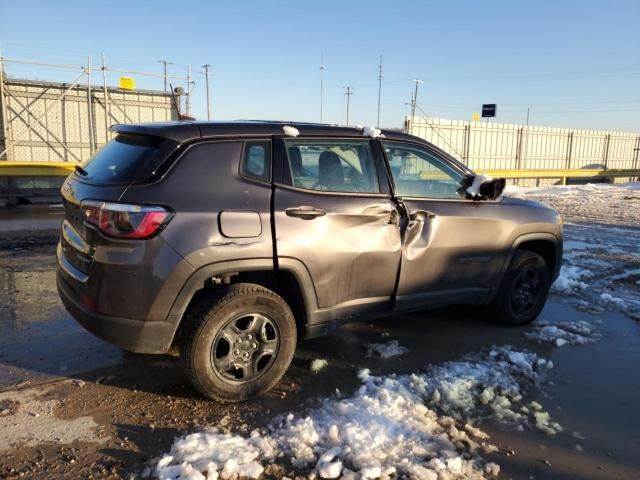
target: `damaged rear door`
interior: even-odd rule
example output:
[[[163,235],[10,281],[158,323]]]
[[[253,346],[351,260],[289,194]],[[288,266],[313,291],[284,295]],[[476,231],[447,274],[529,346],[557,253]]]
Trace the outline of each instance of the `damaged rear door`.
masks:
[[[404,206],[406,221],[402,233],[402,259],[398,281],[396,303],[398,309],[410,309],[461,302],[481,302],[486,300],[498,277],[499,270],[506,253],[504,247],[510,227],[505,229],[500,216],[500,202],[466,200],[459,191],[460,183],[466,173],[440,153],[421,145],[404,142],[382,141],[384,151],[392,174],[396,198]]]
[[[317,299],[317,309],[329,313],[328,319],[354,314],[390,309],[401,255],[398,211],[391,196],[381,151],[373,146],[370,138],[336,138],[324,139],[299,137],[275,140],[274,157],[280,158],[280,178],[275,178],[274,197],[274,215],[277,255],[281,262],[285,259],[294,259],[304,264],[313,281]]]

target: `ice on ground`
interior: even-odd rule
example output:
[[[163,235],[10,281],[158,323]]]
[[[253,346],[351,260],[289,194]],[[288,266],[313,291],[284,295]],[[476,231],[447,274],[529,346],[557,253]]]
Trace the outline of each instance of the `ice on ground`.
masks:
[[[592,275],[590,271],[585,269],[582,269],[576,266],[567,265],[563,265],[561,269],[560,274],[552,286],[552,289],[557,291],[566,293],[578,290],[583,290],[588,288],[588,284],[581,280],[588,278]]]
[[[622,299],[605,292],[600,295],[600,298],[603,302],[616,305],[616,306],[623,307],[625,306],[625,301]]]
[[[375,343],[367,344],[366,346],[368,350],[367,354],[370,356],[374,355],[383,358],[388,358],[405,354],[405,353],[409,352],[409,349],[399,344],[398,340],[392,340],[386,343]]]
[[[540,321],[535,323],[533,331],[524,334],[525,338],[541,343],[550,343],[560,347],[567,345],[584,345],[598,340],[601,336],[597,328],[585,321],[554,323]]]
[[[311,363],[310,368],[313,372],[317,373],[318,372],[325,367],[328,366],[328,361],[325,359],[314,359]]]
[[[477,426],[479,420],[489,417],[502,423],[522,428],[526,426],[553,434],[560,429],[538,403],[525,402],[524,397],[532,386],[541,384],[548,366],[546,360],[533,353],[517,351],[506,346],[434,367],[425,372],[408,375],[374,376],[367,369],[359,372],[361,387],[350,397],[325,399],[319,406],[303,415],[289,414],[275,419],[267,429],[242,436],[213,431],[191,434],[177,440],[169,453],[156,464],[157,477],[163,479],[228,479],[243,476],[254,478],[262,472],[261,465],[279,462],[290,465],[299,473],[323,478],[368,479],[393,476],[420,479],[483,479],[498,475],[500,466],[486,461],[482,455],[497,449],[488,442],[488,435]]]

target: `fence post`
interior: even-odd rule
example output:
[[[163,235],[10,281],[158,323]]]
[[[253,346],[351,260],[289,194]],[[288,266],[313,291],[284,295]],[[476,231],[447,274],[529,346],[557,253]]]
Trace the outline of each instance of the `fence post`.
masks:
[[[109,143],[109,107],[107,86],[106,67],[106,62],[104,53],[102,53],[102,69],[103,85],[103,89],[104,105],[103,103],[105,126],[105,143]]]
[[[0,121],[2,124],[3,143],[1,144],[0,157],[4,154],[7,161],[11,160],[11,146],[9,140],[8,127],[8,119],[6,105],[6,99],[4,90],[5,88],[4,69],[4,65],[1,50],[0,52]]]
[[[522,149],[523,131],[523,127],[522,127],[517,130],[517,140],[516,145],[515,160],[516,166],[515,164],[516,169],[520,169],[521,167],[521,155]]]
[[[470,124],[466,123],[463,127],[463,159],[465,163],[468,163],[468,148],[469,136]]]
[[[87,75],[87,101],[88,115],[89,137],[89,143],[90,155],[92,155],[95,149],[94,138],[94,131],[95,131],[93,119],[93,103],[91,85],[91,56],[87,56],[87,67],[86,71]]]
[[[636,145],[634,149],[635,157],[632,167],[633,168],[637,170],[640,169],[640,135],[639,135],[636,140]],[[638,178],[640,179],[640,175]]]
[[[568,135],[567,146],[565,169],[570,169],[571,167],[572,152],[573,140],[573,131],[570,131]]]
[[[605,170],[608,169],[608,164],[609,150],[611,134],[607,134],[605,137],[605,142],[603,154],[603,161]]]

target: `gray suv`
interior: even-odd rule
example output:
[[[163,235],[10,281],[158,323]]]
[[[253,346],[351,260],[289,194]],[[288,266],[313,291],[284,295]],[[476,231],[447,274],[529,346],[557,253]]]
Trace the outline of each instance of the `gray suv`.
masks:
[[[272,388],[284,374],[293,357],[297,339],[321,336],[345,321],[366,319],[458,303],[486,305],[500,324],[519,325],[533,320],[543,308],[551,282],[558,276],[562,253],[562,222],[556,212],[538,203],[504,196],[495,182],[477,195],[468,193],[475,176],[468,168],[428,142],[400,132],[315,124],[246,121],[217,123],[189,122],[114,126],[114,138],[87,163],[71,174],[62,187],[65,211],[57,253],[57,287],[67,309],[88,331],[122,348],[140,353],[164,353],[177,346],[188,378],[203,395],[225,401],[239,401]]]

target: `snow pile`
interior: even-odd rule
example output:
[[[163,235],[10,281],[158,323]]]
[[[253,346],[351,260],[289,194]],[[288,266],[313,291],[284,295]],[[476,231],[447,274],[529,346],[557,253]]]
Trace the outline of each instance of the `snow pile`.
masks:
[[[219,476],[224,479],[244,477],[256,479],[261,475],[264,469],[258,461],[259,458],[270,459],[274,457],[275,451],[273,442],[254,432],[248,439],[236,435],[208,432],[191,434],[177,440],[174,444],[169,454],[162,457],[158,462],[156,468],[157,478],[161,480],[189,479],[194,480],[216,480]]]
[[[580,268],[576,266],[567,265],[563,265],[561,269],[558,277],[552,286],[553,289],[559,292],[567,293],[588,288],[588,285],[581,280],[591,277],[591,272],[588,270]]]
[[[388,358],[405,354],[405,353],[409,352],[409,349],[399,344],[398,340],[393,340],[386,343],[375,343],[367,344],[366,346],[368,350],[367,355],[370,356],[376,355],[382,358]]]
[[[373,377],[367,369],[358,374],[363,384],[352,397],[325,399],[320,406],[303,417],[291,413],[274,421],[266,431],[255,431],[248,437],[213,432],[192,434],[177,440],[171,451],[156,464],[156,475],[162,479],[231,479],[240,476],[255,478],[262,473],[262,464],[281,463],[290,466],[300,473],[316,474],[323,478],[367,479],[394,476],[434,480],[480,479],[498,475],[499,467],[484,460],[481,454],[496,451],[485,433],[473,425],[474,420],[489,416],[503,422],[521,427],[530,426],[551,434],[561,429],[536,402],[525,403],[523,397],[529,387],[539,383],[549,365],[545,360],[532,353],[515,351],[507,347],[435,367],[422,374]]]
[[[488,415],[495,420],[518,429],[538,426],[534,413],[524,402],[523,395],[528,388],[538,385],[542,381],[545,371],[553,367],[553,363],[549,362],[533,353],[515,351],[507,347],[493,348],[488,356],[449,363],[436,367],[429,372],[427,384],[423,395],[430,397],[430,404],[445,413],[459,420],[464,419],[477,421]],[[557,424],[552,424],[552,428],[559,432],[562,428]],[[422,377],[416,377],[419,382]]]
[[[597,329],[587,322],[583,321],[560,323],[551,323],[542,321],[536,323],[533,331],[524,334],[525,337],[540,343],[550,343],[560,347],[567,345],[582,345],[594,342],[601,337]]]
[[[380,129],[373,127],[364,127],[363,130],[362,135],[364,136],[368,136],[373,138],[380,137],[384,137]]]
[[[290,126],[283,126],[283,132],[285,136],[293,137],[297,137],[299,134],[299,130],[294,127]]]
[[[318,372],[325,367],[328,366],[328,361],[324,359],[314,359],[311,363],[310,368],[313,372],[317,373]]]

